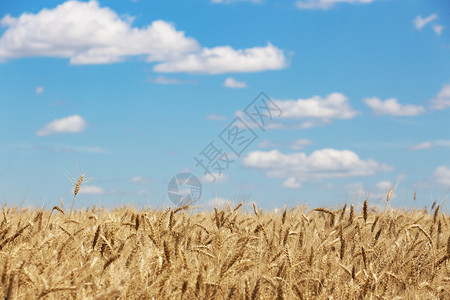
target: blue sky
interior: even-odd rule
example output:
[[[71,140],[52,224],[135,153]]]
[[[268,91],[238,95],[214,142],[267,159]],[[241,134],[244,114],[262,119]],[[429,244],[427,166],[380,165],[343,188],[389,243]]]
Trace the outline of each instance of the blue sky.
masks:
[[[445,206],[450,184],[450,135],[448,131],[450,123],[450,6],[443,1],[397,0],[203,1],[11,1],[0,4],[0,199],[7,204],[53,207],[63,198],[65,206],[70,205],[72,184],[65,174],[65,169],[75,177],[85,170],[91,179],[80,192],[76,205],[80,208],[95,205],[113,206],[127,204],[156,207],[171,205],[167,195],[167,184],[175,174],[188,170],[202,181],[203,192],[200,204],[206,207],[246,198],[266,209],[302,204],[335,207],[348,203],[360,203],[367,197],[372,205],[384,206],[387,191],[393,186],[392,205],[398,207],[423,207],[437,201]],[[218,136],[237,117],[241,118],[258,137],[237,157]],[[194,161],[211,142],[235,161],[220,175],[214,170],[215,182]],[[262,130],[242,112],[261,92],[266,93],[283,113],[268,120]],[[418,199],[413,203],[414,191]]]

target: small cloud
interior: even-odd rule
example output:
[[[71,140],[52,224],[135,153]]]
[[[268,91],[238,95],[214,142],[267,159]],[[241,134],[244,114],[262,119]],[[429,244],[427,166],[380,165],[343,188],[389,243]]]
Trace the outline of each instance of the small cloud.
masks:
[[[202,177],[202,180],[207,182],[214,183],[220,183],[227,182],[228,180],[228,176],[222,173],[223,174],[215,173],[210,173],[212,174],[207,174]]]
[[[211,114],[207,116],[206,115],[206,119],[213,121],[221,121],[226,120],[226,117],[225,116],[221,116],[214,113],[215,114]]]
[[[431,15],[425,18],[422,18],[420,15],[416,17],[413,21],[413,23],[416,29],[419,30],[426,26],[429,23],[433,21],[438,18],[438,15],[436,14],[431,14]]]
[[[416,116],[425,113],[425,108],[421,106],[409,105],[410,104],[403,105],[398,103],[396,98],[390,98],[384,101],[381,100],[375,97],[371,98],[367,98],[363,100],[366,105],[370,107],[375,115],[409,116]]]
[[[211,48],[204,48],[199,52],[183,55],[176,59],[170,60],[158,64],[152,69],[157,72],[172,73],[182,73],[180,72],[203,74],[216,74],[246,72],[259,72],[271,70],[277,70],[286,68],[289,64],[284,51],[269,43],[264,47],[256,47],[244,49],[234,49],[229,46],[223,46]]]
[[[431,181],[442,187],[449,188],[450,188],[450,168],[446,166],[443,165],[436,168],[431,178]]]
[[[310,140],[306,139],[298,139],[290,145],[290,148],[296,150],[301,150],[306,148],[312,144],[314,143]]]
[[[352,108],[346,96],[340,93],[331,93],[325,97],[315,96],[306,99],[288,100],[276,100],[275,102],[282,112],[281,119],[295,120],[301,120],[303,121],[299,124],[290,127],[294,129],[306,129],[316,126],[320,126],[331,123],[333,119],[338,119],[345,120],[353,118],[360,113]]]
[[[426,141],[410,147],[409,146],[408,151],[414,151],[427,149],[438,148],[450,148],[450,140],[438,140],[434,141]]]
[[[100,187],[92,185],[87,185],[89,186],[81,186],[80,191],[79,189],[79,194],[90,195],[99,195],[104,194],[106,193],[104,189]],[[71,192],[73,192],[72,190]]]
[[[44,91],[44,87],[40,86],[38,87],[36,87],[35,91],[36,95],[39,95],[43,93]]]
[[[240,82],[230,77],[228,77],[223,84],[224,87],[233,88],[247,88],[247,86],[246,82]]]
[[[131,182],[133,183],[140,184],[149,184],[155,181],[153,180],[155,179],[148,177],[138,176],[134,176],[136,177],[131,178]]]
[[[450,107],[450,84],[444,84],[440,92],[432,99],[429,102],[431,109],[436,110],[443,110],[449,107]]]
[[[415,151],[419,150],[428,149],[432,148],[432,142],[428,141],[426,141],[410,147],[410,148],[407,149],[410,151]]]
[[[449,189],[450,191],[450,167],[449,167],[445,165],[441,165],[436,168],[431,176],[427,179],[420,181],[415,184],[415,187],[421,189],[436,188],[440,188]]]
[[[444,28],[444,26],[437,24],[435,25],[433,25],[433,29],[437,36],[440,36]]]
[[[282,185],[283,187],[290,188],[299,188],[301,187],[301,183],[297,181],[295,177],[289,177]]]
[[[42,128],[37,131],[37,136],[47,136],[51,134],[58,133],[75,133],[82,132],[85,128],[87,123],[82,117],[78,115],[73,115],[75,116],[71,116],[64,118],[55,120],[49,123]]]
[[[195,80],[183,80],[176,78],[170,78],[163,76],[159,76],[155,77],[150,77],[149,76],[148,81],[155,84],[169,85],[176,84],[195,84],[198,82]]]

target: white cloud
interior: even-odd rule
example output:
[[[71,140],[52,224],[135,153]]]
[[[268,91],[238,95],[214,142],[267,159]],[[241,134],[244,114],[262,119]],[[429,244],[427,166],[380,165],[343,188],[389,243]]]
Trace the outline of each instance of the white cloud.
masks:
[[[207,115],[206,117],[208,120],[215,121],[221,121],[226,120],[226,117],[225,116],[221,116],[214,113],[214,114]]]
[[[284,181],[282,185],[283,187],[290,188],[299,188],[301,187],[301,183],[297,181],[298,180],[294,177],[290,177]]]
[[[436,168],[431,178],[431,181],[442,187],[449,188],[450,188],[450,168],[446,166],[443,165]]]
[[[128,15],[120,16],[114,11],[107,7],[101,7],[97,1],[92,0],[88,2],[70,1],[65,2],[52,9],[43,9],[36,14],[24,13],[17,18],[7,15],[1,19],[1,23],[6,29],[0,39],[0,62],[15,58],[35,56],[70,58],[70,64],[106,64],[120,62],[130,57],[145,57],[146,62],[159,62],[153,69],[159,72],[189,72],[213,74],[231,72],[255,72],[285,68],[287,64],[283,51],[269,44],[265,47],[258,47],[240,50],[235,50],[229,46],[209,48],[202,48],[196,40],[185,36],[184,31],[178,31],[173,24],[162,20],[157,20],[142,28],[132,27],[133,17]]]
[[[295,128],[304,129],[331,123],[332,119],[350,119],[356,116],[359,112],[353,109],[350,105],[346,96],[340,93],[332,93],[324,98],[317,96],[308,99],[288,100],[276,100],[275,102],[283,112],[280,118],[287,119],[309,119],[295,126]]]
[[[97,195],[104,194],[106,193],[104,189],[100,187],[92,185],[87,185],[89,186],[81,186],[79,192],[79,194],[90,195]]]
[[[416,116],[425,113],[425,108],[421,106],[409,105],[410,104],[403,105],[397,102],[397,99],[393,98],[390,98],[383,101],[375,97],[371,98],[367,98],[363,100],[366,105],[370,107],[375,115],[381,115],[404,116]]]
[[[150,82],[156,84],[170,85],[173,84],[195,84],[198,82],[194,80],[183,80],[176,78],[170,78],[163,76],[158,76],[156,77],[149,77],[148,80]]]
[[[233,88],[247,88],[247,86],[246,82],[240,82],[230,77],[228,77],[223,84],[224,87]]]
[[[211,0],[212,3],[227,4],[229,4],[237,2],[250,2],[255,4],[259,4],[263,3],[263,0]]]
[[[140,176],[136,176],[132,178],[131,177],[131,182],[138,184],[149,184],[155,181],[154,180],[153,178],[152,178]]]
[[[440,92],[434,98],[429,101],[431,109],[436,110],[443,110],[449,107],[450,107],[450,84],[444,84]]]
[[[289,180],[285,182],[285,185],[294,185],[294,183],[299,183],[330,178],[338,178],[373,175],[378,172],[386,172],[394,169],[386,164],[370,159],[366,160],[361,160],[357,154],[349,150],[323,149],[315,151],[308,156],[304,153],[296,153],[284,154],[277,150],[273,150],[268,152],[258,151],[254,151],[247,154],[243,159],[243,165],[248,168],[258,169],[266,171],[267,177],[280,178],[288,178]],[[291,177],[295,178],[295,181],[292,180]]]
[[[313,144],[314,143],[310,140],[306,139],[298,139],[290,145],[290,148],[296,150],[300,150],[304,149]]]
[[[49,123],[42,128],[37,131],[37,136],[47,136],[51,134],[58,133],[74,133],[81,132],[85,129],[86,125],[86,121],[82,117],[78,115],[73,115],[75,116],[71,116],[64,118],[55,120]]]
[[[433,31],[437,34],[435,35],[440,36],[444,28],[444,26],[438,24],[434,24],[436,25],[433,25]]]
[[[275,101],[282,111],[283,111],[282,118],[296,119],[303,118],[334,119],[332,118],[341,119],[350,119],[359,114],[349,105],[347,96],[340,93],[333,93],[322,99],[319,95],[308,99],[288,100],[279,100]]]
[[[445,147],[450,148],[450,140],[438,140],[434,141],[426,141],[412,146],[407,149],[410,151],[414,151],[428,149],[437,148],[441,148]]]
[[[46,56],[70,58],[71,64],[97,64],[119,62],[129,56],[144,55],[149,62],[169,59],[193,51],[197,51],[201,48],[194,39],[185,37],[183,32],[176,30],[173,25],[161,20],[154,21],[151,25],[141,28],[132,27],[129,18],[122,19],[111,9],[107,7],[100,7],[97,1],[82,2],[74,1],[67,1],[52,9],[44,9],[36,14],[25,13],[16,19],[8,15],[1,20],[1,24],[7,28],[0,40],[0,59],[14,58],[28,56]]]
[[[36,87],[35,91],[36,95],[39,95],[43,93],[44,91],[44,87],[40,86],[38,87]]]
[[[229,46],[225,46],[212,48],[204,48],[198,53],[192,53],[158,64],[154,68],[155,71],[160,72],[174,73],[181,72],[211,74],[219,74],[233,72],[257,72],[269,70],[277,70],[287,67],[288,63],[284,55],[283,51],[274,46],[269,43],[266,47],[257,47],[246,49],[235,50]]]
[[[420,30],[421,29],[431,22],[438,18],[438,15],[436,14],[432,14],[425,18],[422,18],[420,15],[418,16],[412,21],[416,29]]]
[[[227,182],[228,180],[228,176],[222,173],[221,174],[212,172],[211,174],[207,174],[202,176],[202,180],[207,182],[214,183],[220,183]]]
[[[365,4],[370,3],[376,1],[374,0],[298,0],[296,3],[297,8],[302,9],[328,9],[332,8],[336,4],[340,3],[359,4]]]

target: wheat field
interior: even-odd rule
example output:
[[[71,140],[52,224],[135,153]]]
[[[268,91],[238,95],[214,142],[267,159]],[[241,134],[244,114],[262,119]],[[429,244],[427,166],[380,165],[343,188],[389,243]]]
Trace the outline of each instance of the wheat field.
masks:
[[[265,212],[254,205],[248,209],[241,205],[204,212],[186,207],[162,210],[139,210],[132,208],[74,210],[70,215],[58,206],[51,210],[4,208],[0,229],[0,294],[6,299],[450,299],[450,219],[437,206],[430,210],[414,210],[408,211],[392,209],[377,211],[365,202],[361,211],[354,209],[353,205],[333,210],[324,208],[310,209],[299,207],[277,212]]]

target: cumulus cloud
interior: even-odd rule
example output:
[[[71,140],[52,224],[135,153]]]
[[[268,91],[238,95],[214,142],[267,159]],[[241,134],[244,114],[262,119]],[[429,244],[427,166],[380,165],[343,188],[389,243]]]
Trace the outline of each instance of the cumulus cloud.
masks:
[[[298,0],[296,3],[297,8],[302,9],[329,9],[335,6],[335,4],[339,3],[360,4],[365,4],[370,3],[376,1],[374,0]]]
[[[436,14],[432,14],[425,18],[422,18],[419,14],[413,21],[413,25],[414,23],[415,28],[419,30],[426,26],[427,24],[433,21],[438,18],[438,15]]]
[[[156,77],[150,77],[149,76],[148,81],[155,84],[169,85],[174,84],[195,84],[198,82],[194,80],[183,80],[176,78],[170,78],[163,76],[158,76]]]
[[[230,77],[228,77],[223,84],[224,87],[233,88],[246,88],[247,86],[246,82],[241,82],[234,79]]]
[[[349,150],[338,150],[329,148],[315,151],[308,156],[304,153],[296,153],[284,154],[277,150],[273,150],[268,152],[258,151],[254,151],[247,154],[243,160],[243,166],[250,168],[257,169],[265,171],[268,177],[277,178],[287,178],[284,185],[288,185],[293,186],[303,182],[331,178],[337,178],[373,175],[378,172],[386,172],[394,169],[390,166],[376,161],[372,159],[363,160],[355,153]]]
[[[414,151],[427,149],[438,148],[444,148],[442,147],[450,148],[450,140],[438,140],[434,141],[426,141],[412,146],[407,149],[410,151]]]
[[[340,93],[332,93],[324,98],[317,96],[308,99],[286,100],[276,100],[275,102],[283,112],[281,116],[282,119],[289,119],[293,120],[302,119],[307,119],[294,127],[302,129],[311,128],[311,127],[324,125],[330,123],[334,119],[350,119],[356,116],[359,112],[353,109],[349,103],[347,97]]]
[[[35,91],[36,95],[39,95],[43,93],[44,91],[44,87],[40,86],[38,87],[36,87]]]
[[[26,13],[17,18],[7,15],[1,20],[1,24],[7,28],[0,40],[0,58],[7,59],[28,56],[45,56],[70,58],[71,64],[97,64],[118,62],[129,56],[144,55],[149,62],[169,59],[193,51],[197,51],[201,48],[194,39],[185,37],[184,33],[175,29],[174,25],[161,20],[156,21],[144,28],[131,27],[130,18],[122,19],[111,9],[107,7],[100,7],[97,1],[82,2],[76,1],[67,1],[52,9],[44,9],[36,14]]]
[[[174,25],[162,20],[157,20],[146,26],[139,28],[132,25],[133,17],[126,15],[121,17],[113,10],[107,7],[101,7],[97,1],[92,0],[88,2],[68,1],[63,3],[52,9],[43,9],[37,13],[24,13],[17,18],[7,15],[1,19],[1,25],[6,28],[0,39],[0,61],[23,57],[58,57],[70,59],[70,64],[106,64],[120,62],[130,57],[144,57],[147,62],[158,62],[154,70],[160,72],[189,72],[213,74],[231,72],[255,72],[285,68],[287,64],[283,51],[269,44],[265,47],[257,47],[248,49],[236,50],[228,46],[209,48],[202,48],[196,40],[190,37],[186,37],[184,32],[176,30]]]
[[[400,104],[395,98],[390,98],[383,101],[375,97],[371,98],[367,98],[363,100],[366,105],[370,107],[375,115],[409,116],[416,116],[425,113],[425,108],[421,106],[417,106],[408,104],[404,105]]]
[[[241,49],[235,50],[229,46],[225,46],[210,48],[203,48],[200,52],[187,54],[178,58],[173,59],[157,64],[154,68],[155,71],[160,72],[174,73],[181,72],[211,74],[220,74],[234,72],[258,72],[268,70],[277,70],[287,67],[288,63],[283,51],[269,43],[266,47],[257,47],[246,49]]]
[[[47,136],[56,133],[73,133],[82,132],[85,128],[87,124],[85,120],[79,115],[70,116],[65,118],[55,120],[49,123],[42,128],[37,131],[37,136]]]
[[[450,105],[450,84],[444,84],[440,92],[432,99],[429,102],[431,109],[436,110],[442,110],[447,109]]]

